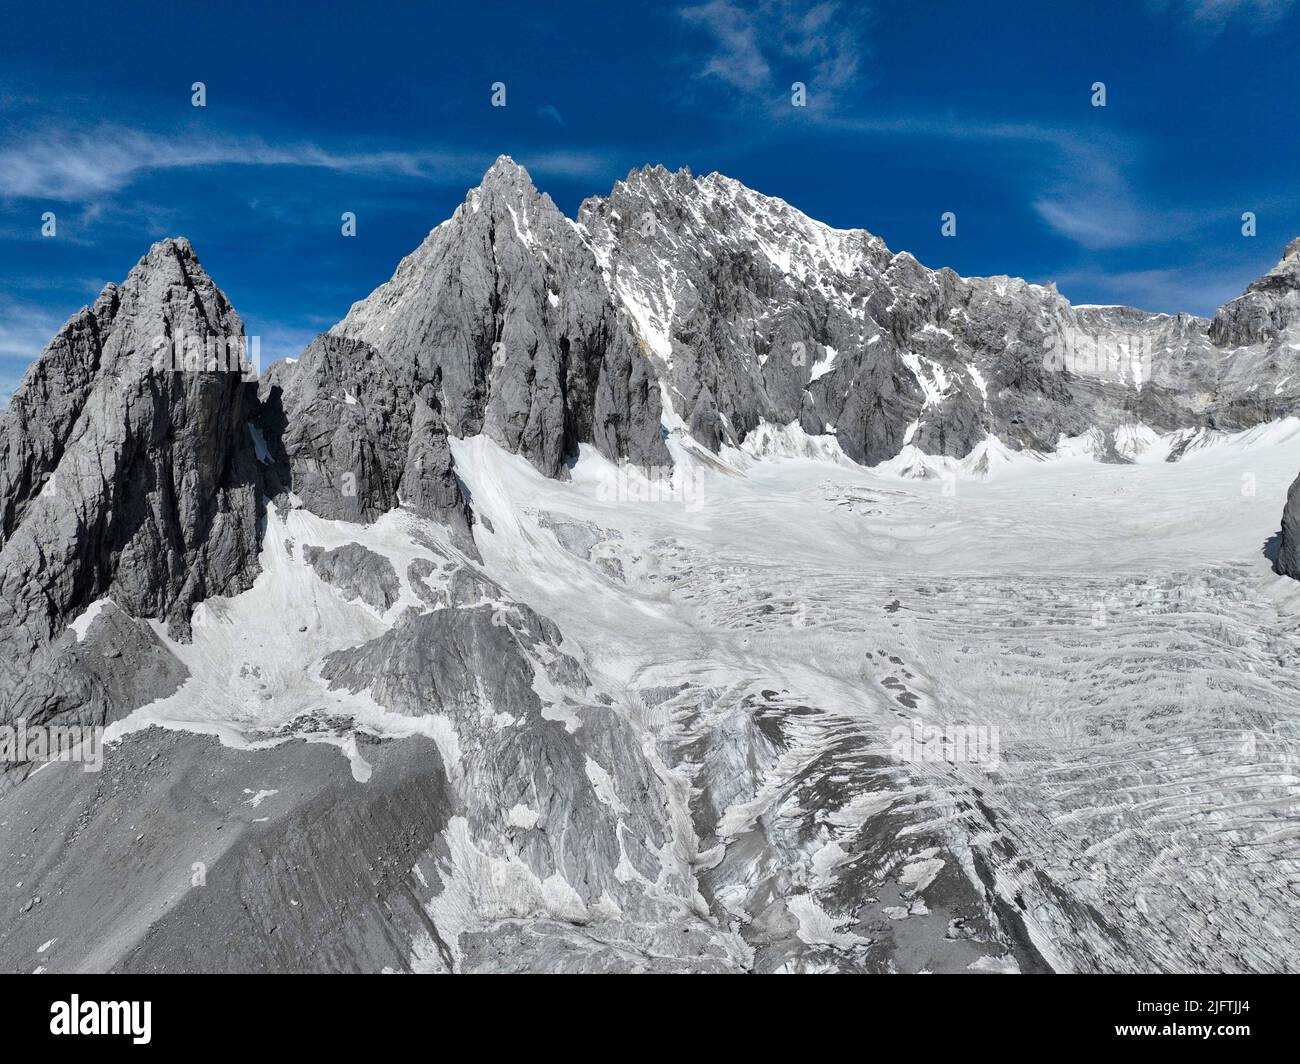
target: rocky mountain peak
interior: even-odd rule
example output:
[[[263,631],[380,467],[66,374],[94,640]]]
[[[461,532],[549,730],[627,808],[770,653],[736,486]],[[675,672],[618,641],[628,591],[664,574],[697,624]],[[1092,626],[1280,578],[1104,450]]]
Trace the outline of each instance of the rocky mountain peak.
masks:
[[[155,242],[122,282],[121,288],[138,287],[146,282],[163,285],[193,281],[206,286],[213,283],[202,266],[190,242],[185,237],[168,237]]]
[[[503,155],[448,222],[434,230],[419,249],[402,261],[392,279],[356,305],[332,332],[368,344],[431,403],[453,436],[488,435],[509,450],[523,454],[548,476],[558,476],[580,443],[591,443],[610,458],[652,464],[668,460],[659,435],[659,402],[649,367],[636,354],[633,338],[619,318],[591,249],[546,194],[538,192],[523,168]]]
[[[672,172],[661,164],[631,169],[627,177],[615,184],[612,196],[623,190],[638,195],[656,197],[681,197],[689,195],[696,190],[695,180],[689,168],[684,167]],[[605,197],[591,197],[591,202],[598,202]]]
[[[516,208],[520,205],[528,205],[543,200],[554,210],[550,197],[538,191],[528,171],[509,156],[500,155],[486,172],[479,184],[468,192],[465,203],[474,214],[486,203],[508,204]]]
[[[65,626],[105,594],[128,617],[162,620],[174,637],[188,637],[191,611],[200,600],[246,590],[257,572],[261,490],[249,420],[257,398],[241,372],[219,370],[204,361],[170,363],[165,352],[182,336],[204,352],[243,334],[243,324],[184,239],[157,242],[121,282],[106,286],[92,307],[73,316],[30,369],[0,419],[0,514],[0,705],[35,707],[53,718],[84,705],[88,690],[94,715],[119,710],[94,665],[66,651]]]
[[[1072,887],[1078,854],[1042,818],[1108,826],[1138,786],[1184,789],[1207,773],[1199,750],[1179,777],[1163,755],[1145,782],[1128,773],[1088,809],[1040,788],[1040,748],[988,775],[882,759],[880,738],[905,712],[993,704],[1021,729],[1016,693],[1075,689],[1079,653],[1118,664],[1088,669],[1086,703],[1104,725],[1078,768],[1113,764],[1114,721],[1130,721],[1135,653],[1151,707],[1133,748],[1142,764],[1187,692],[1189,639],[1217,671],[1208,707],[1246,713],[1295,693],[1292,673],[1264,685],[1283,657],[1273,605],[1265,637],[1241,627],[1260,573],[1224,559],[1236,487],[1218,462],[1172,470],[1171,490],[1075,468],[970,493],[908,488],[901,478],[990,477],[1014,450],[1081,452],[1124,463],[1164,438],[1173,460],[1194,440],[1296,413],[1300,349],[1270,340],[1294,308],[1296,249],[1225,312],[1224,325],[1262,342],[1216,351],[1204,320],[1117,307],[1074,308],[1050,287],[931,268],[862,230],[837,230],[723,175],[643,167],[571,222],[503,155],[460,207],[334,328],[258,380],[148,358],[160,338],[236,336],[244,326],[185,240],[163,240],[60,330],[0,417],[0,722],[103,724],[148,705],[113,751],[102,785],[66,790],[81,773],[44,774],[0,845],[32,899],[0,937],[0,959],[12,968],[70,938],[146,971],[189,957],[202,964],[446,967],[888,968],[930,966],[941,935],[948,970],[989,970],[988,961],[1046,969],[1018,911],[1063,934],[1062,970],[1095,970],[1135,942],[1132,968],[1182,968],[1250,957],[1261,927],[1275,937],[1258,966],[1295,964],[1293,921],[1218,924],[1181,954],[1182,909],[1161,942],[1119,902],[1077,934],[1101,893]],[[196,830],[244,838],[213,854],[212,889],[174,898]],[[1150,885],[1148,850],[1114,863],[1113,901]],[[1278,568],[1300,575],[1300,486],[1285,516]],[[1211,529],[1194,572],[1183,557],[1136,581],[1148,558],[1187,549],[1195,522]],[[197,727],[250,740],[232,757],[208,737],[186,749],[171,730]],[[1224,878],[1192,877],[1198,913],[1222,901]],[[670,447],[681,458],[682,509],[663,497]],[[1099,657],[1093,602],[1111,610],[1111,650]],[[344,748],[353,776],[313,758],[327,742]],[[947,818],[934,835],[933,809],[961,805],[981,816]],[[843,465],[758,466],[789,453]],[[99,906],[70,933],[64,917],[90,899]],[[130,862],[119,859],[124,824],[138,824]],[[1237,545],[1256,555],[1260,525],[1252,518]],[[1087,728],[1044,733],[1074,750]],[[655,506],[630,473],[650,465]],[[972,667],[971,647],[987,649],[997,671]],[[1258,914],[1275,895],[1258,891],[1239,909]],[[1168,668],[1147,651],[1167,636]],[[1241,878],[1231,853],[1213,867]],[[1173,528],[1161,551],[1144,537]],[[1199,703],[1186,734],[1205,731]]]
[[[1282,259],[1272,269],[1249,285],[1243,295],[1225,305],[1215,315],[1209,334],[1215,344],[1225,347],[1236,347],[1279,340],[1282,335],[1300,324],[1300,238],[1296,238],[1287,245]]]
[[[518,163],[510,156],[506,154],[500,154],[485,173],[479,187],[484,187],[496,185],[503,183],[533,187],[532,179],[525,167]]]
[[[1269,272],[1251,284],[1247,290],[1280,286],[1289,287],[1300,287],[1300,237],[1289,242],[1282,258]]]

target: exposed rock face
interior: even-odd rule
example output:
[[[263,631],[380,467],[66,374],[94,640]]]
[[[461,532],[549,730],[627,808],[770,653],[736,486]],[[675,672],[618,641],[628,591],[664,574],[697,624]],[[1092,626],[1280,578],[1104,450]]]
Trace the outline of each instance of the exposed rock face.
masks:
[[[1053,289],[1006,277],[965,279],[947,269],[931,270],[862,230],[836,231],[716,173],[699,179],[657,167],[634,171],[607,196],[586,201],[579,212],[613,292],[627,311],[663,379],[674,412],[690,434],[710,448],[739,444],[762,421],[799,424],[810,435],[833,433],[847,456],[868,464],[891,458],[908,442],[931,454],[964,456],[990,432],[1012,446],[1050,452],[1060,438],[1141,421],[1160,431],[1189,427],[1243,428],[1296,409],[1300,383],[1286,380],[1300,365],[1295,351],[1254,348],[1222,358],[1223,331],[1194,316],[1150,314],[1124,307],[1074,308]],[[1274,301],[1243,316],[1277,322],[1276,292],[1285,280],[1269,275],[1258,298]],[[1260,326],[1248,342],[1268,340],[1268,329]]]
[[[389,559],[354,542],[329,551],[310,545],[303,548],[304,559],[323,580],[337,587],[347,598],[360,599],[382,613],[394,604],[400,596],[400,586],[393,564]]]
[[[1273,566],[1277,573],[1300,580],[1300,476],[1290,488],[1282,517],[1281,531]]]
[[[332,687],[367,692],[388,709],[412,717],[440,717],[457,737],[457,759],[448,766],[463,804],[442,845],[442,893],[429,909],[440,928],[466,927],[446,956],[459,970],[590,970],[594,968],[725,969],[737,963],[736,943],[682,903],[693,895],[692,871],[679,826],[664,819],[671,799],[624,716],[588,697],[589,679],[580,664],[561,649],[561,636],[555,625],[520,603],[444,608],[406,618],[375,641],[328,656],[321,671]],[[541,918],[531,924],[480,931],[479,922],[532,913]],[[597,924],[596,942],[564,924]],[[504,933],[512,944],[507,959],[499,945]]]
[[[80,633],[70,630],[33,655],[25,671],[12,673],[6,695],[9,715],[0,717],[0,725],[24,720],[27,725],[101,727],[123,718],[131,709],[174,693],[188,677],[188,671],[145,622],[128,617],[110,601],[103,601]],[[35,766],[22,761],[0,762],[0,792],[22,778]]]
[[[413,397],[409,444],[400,485],[402,504],[421,515],[437,520],[468,533],[471,511],[455,472],[444,423],[431,404],[432,397],[430,386],[425,386],[423,394]]]
[[[580,443],[590,443],[611,459],[627,458],[643,466],[668,463],[660,435],[659,396],[652,372],[614,308],[590,248],[548,197],[538,193],[522,168],[502,156],[449,220],[433,230],[422,246],[401,262],[393,278],[353,308],[333,333],[368,343],[390,364],[413,376],[412,385],[444,417],[449,433],[461,437],[484,433],[511,451],[522,454],[547,476],[557,477]]]
[[[264,431],[273,454],[288,463],[288,485],[308,509],[324,517],[369,522],[397,505],[399,483],[409,440],[411,400],[409,386],[401,383],[367,344],[321,335],[308,346],[296,363],[276,363],[269,368],[261,384]]]
[[[93,599],[109,590],[129,614],[160,618],[183,631],[191,605],[209,595],[246,587],[255,567],[257,544],[257,471],[246,421],[252,399],[241,372],[190,372],[154,367],[160,339],[193,338],[201,345],[243,340],[243,323],[199,265],[187,241],[162,241],[141,260],[120,288],[107,287],[93,309],[75,315],[25,377],[3,417],[6,446],[3,482],[5,535],[0,574],[4,597],[0,626],[20,631],[30,648],[46,640]],[[53,477],[38,501],[33,497]]]
[[[293,491],[307,508],[323,517],[368,522],[403,503],[421,514],[468,533],[471,515],[454,472],[442,419],[415,390],[410,366],[390,365],[366,343],[325,333],[314,340],[295,363],[279,362],[268,369],[261,386],[262,431],[280,468],[286,470],[283,487]]]
[[[1300,237],[1288,244],[1283,260],[1264,276],[1251,284],[1243,295],[1227,304],[1216,314],[1209,333],[1216,341],[1226,346],[1255,345],[1245,349],[1246,359],[1239,354],[1236,370],[1244,383],[1253,370],[1267,383],[1274,365],[1293,366],[1300,333]],[[1280,574],[1300,580],[1300,477],[1290,488],[1281,521],[1281,532],[1272,567]],[[1275,397],[1269,408],[1272,417],[1294,412],[1294,406],[1288,403],[1284,410]],[[1267,391],[1285,390],[1284,403],[1294,395],[1294,387],[1280,385]]]
[[[1251,284],[1243,295],[1225,305],[1216,314],[1210,328],[1210,337],[1215,344],[1228,348],[1274,341],[1300,322],[1300,237],[1288,245],[1283,259],[1269,272]]]
[[[55,662],[54,638],[95,599],[108,594],[127,615],[164,620],[177,636],[187,633],[191,606],[210,595],[234,593],[248,587],[257,570],[259,538],[259,474],[247,417],[257,398],[239,368],[200,372],[174,369],[163,345],[184,341],[194,350],[225,351],[243,341],[243,323],[198,263],[188,242],[167,240],[155,245],[119,287],[109,285],[93,307],[74,316],[28,372],[2,417],[5,446],[0,484],[5,529],[0,558],[0,719],[31,717],[33,677],[44,676],[49,684],[39,702],[48,713],[77,713],[79,685]]]
[[[242,372],[157,365],[157,338],[234,339],[244,327],[183,241],[166,241],[68,323],[30,372],[0,423],[0,722],[108,724],[147,702],[165,723],[225,728],[273,748],[238,750],[156,728],[127,735],[101,785],[70,773],[0,779],[0,868],[42,846],[29,887],[57,900],[42,914],[0,893],[0,967],[22,964],[61,927],[77,927],[55,963],[69,968],[347,970],[952,970],[1153,967],[1218,956],[1260,970],[1292,956],[1286,927],[1245,956],[1273,893],[1247,894],[1225,950],[1220,926],[1177,955],[1149,918],[1123,925],[1148,951],[1135,954],[1108,922],[1133,908],[1076,883],[1082,852],[1018,796],[1041,782],[1041,758],[997,768],[929,764],[894,752],[894,722],[992,703],[1019,727],[1056,714],[1020,712],[1042,669],[1033,633],[1072,631],[1071,664],[1092,653],[1097,633],[1078,613],[1108,589],[1100,578],[1023,595],[1014,578],[932,577],[912,543],[926,529],[959,555],[968,530],[935,494],[811,485],[793,502],[734,494],[703,525],[607,506],[583,515],[581,493],[536,477],[465,436],[484,435],[557,479],[583,443],[618,463],[667,464],[666,432],[682,432],[713,452],[762,439],[771,423],[830,438],[859,463],[892,458],[904,447],[962,457],[993,435],[1013,447],[1049,452],[1063,436],[1100,433],[1103,460],[1128,460],[1119,432],[1136,421],[1157,430],[1246,427],[1296,410],[1300,377],[1292,336],[1299,248],[1213,320],[1071,305],[1051,287],[929,269],[863,231],[836,232],[718,175],[638,171],[570,222],[504,157],[449,219],[338,326],[254,384]],[[1188,655],[1234,652],[1214,704],[1256,712],[1264,660],[1253,656],[1246,602],[1223,574],[1215,610],[1121,619],[1115,645],[1152,657],[1152,631],[1166,632],[1169,662],[1136,736],[1134,763],[1168,769],[1142,745],[1185,706]],[[1117,669],[1113,687],[1087,686],[1095,735],[1044,734],[1068,754],[1100,735],[1100,776],[1079,760],[1076,786],[1044,805],[1066,816],[1114,762],[1111,731],[1129,719],[1132,676]],[[1135,838],[1130,884],[1142,884],[1157,851],[1130,795],[1206,778],[1200,760],[1187,775],[1124,777],[1108,790],[1086,847],[1120,829]],[[1183,896],[1150,907],[1173,928],[1184,903],[1206,912],[1223,882],[1206,863]],[[1300,578],[1300,480],[1288,499],[1277,568]],[[739,523],[785,515],[751,542],[736,533],[715,558],[714,517]],[[216,890],[177,889],[160,869],[187,869],[197,846]],[[1023,535],[1019,517],[964,511],[996,544]],[[894,543],[899,568],[858,565],[863,539]],[[496,523],[479,557],[468,483]],[[1040,532],[1038,559],[1075,533]],[[961,618],[977,613],[990,668]],[[120,823],[149,819],[150,831],[122,840]],[[1042,926],[1073,942],[1052,958]],[[853,559],[852,572],[818,570],[825,558]],[[839,554],[805,549],[824,534]]]

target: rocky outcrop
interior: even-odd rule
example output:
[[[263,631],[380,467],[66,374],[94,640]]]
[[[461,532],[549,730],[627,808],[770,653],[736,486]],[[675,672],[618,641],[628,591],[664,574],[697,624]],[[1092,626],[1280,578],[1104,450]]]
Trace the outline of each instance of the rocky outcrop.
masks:
[[[72,317],[28,372],[0,420],[4,442],[0,495],[4,532],[0,561],[0,719],[78,720],[80,716],[103,717],[89,697],[82,670],[64,661],[56,637],[96,599],[107,595],[127,616],[163,620],[175,636],[186,636],[192,605],[211,595],[235,593],[249,586],[256,572],[259,541],[259,472],[248,420],[257,399],[240,357],[244,325],[182,239],[158,242],[119,286],[108,286],[94,305]]]
[[[394,566],[389,559],[356,543],[350,543],[328,551],[309,545],[303,547],[303,557],[322,579],[338,588],[346,599],[360,599],[382,613],[394,604],[400,596],[400,586]]]
[[[659,395],[652,372],[617,313],[590,248],[548,196],[538,193],[523,168],[502,156],[449,220],[435,228],[419,249],[402,261],[393,278],[352,309],[333,334],[369,344],[392,366],[411,376],[411,386],[442,416],[451,435],[462,437],[484,433],[507,449],[523,455],[547,476],[557,477],[580,443],[590,443],[609,458],[650,466],[669,462],[660,437]]]
[[[438,520],[454,528],[468,532],[472,514],[460,483],[456,476],[445,425],[432,404],[431,386],[425,386],[422,394],[413,398],[409,441],[400,486],[401,503],[420,515]]]
[[[296,362],[272,364],[261,381],[262,427],[272,455],[288,469],[285,486],[311,511],[327,518],[369,522],[398,505],[398,489],[410,436],[411,390],[367,344],[323,335],[312,342]]]
[[[1300,580],[1300,477],[1298,477],[1289,490],[1282,517],[1281,528],[1273,561],[1274,572]]]
[[[1290,303],[1291,266],[1256,283],[1237,317],[1256,325],[1236,330],[1236,342],[1254,344],[1225,359],[1218,347],[1235,331],[1190,315],[1152,314],[1124,307],[1074,307],[1054,289],[1007,277],[963,278],[948,269],[931,270],[862,230],[834,230],[716,173],[702,178],[649,166],[620,181],[609,196],[586,200],[578,215],[607,277],[665,385],[672,409],[669,419],[711,449],[741,444],[760,422],[797,423],[809,435],[833,435],[849,458],[870,464],[895,456],[906,443],[933,454],[963,457],[990,433],[1014,448],[1050,451],[1064,437],[1141,422],[1161,432],[1196,426],[1236,430],[1295,411],[1300,400],[1297,352],[1268,344]]]
[[[213,350],[243,343],[243,323],[199,264],[188,242],[167,240],[155,245],[119,288],[108,286],[92,310],[83,310],[68,323],[23,380],[3,417],[6,442],[4,491],[5,537],[0,560],[0,626],[31,648],[48,639],[94,599],[108,592],[129,615],[159,618],[183,633],[191,606],[202,598],[247,587],[255,570],[258,538],[257,469],[247,420],[255,398],[239,368],[195,372],[170,360],[171,346]]]
[[[323,517],[367,522],[400,505],[466,533],[470,527],[469,507],[454,472],[443,421],[415,386],[410,366],[389,364],[368,343],[325,333],[312,342],[297,361],[275,363],[264,376],[261,387],[261,431],[281,476],[280,488],[293,492],[304,506]]]
[[[1250,285],[1242,296],[1220,308],[1211,327],[1211,337],[1225,346],[1254,345],[1246,348],[1244,359],[1239,353],[1235,369],[1244,382],[1253,375],[1267,379],[1266,370],[1276,365],[1294,366],[1300,331],[1300,237],[1288,244],[1283,260],[1264,276]],[[1300,580],[1300,477],[1290,487],[1282,516],[1273,567],[1277,573]],[[1287,405],[1286,409],[1270,410],[1273,417],[1293,412],[1295,407]],[[1287,399],[1294,393],[1288,389]]]
[[[591,696],[589,678],[580,663],[564,651],[557,626],[522,604],[508,601],[467,607],[450,606],[405,618],[367,645],[329,655],[321,671],[331,688],[365,692],[395,714],[438,719],[456,738],[456,758],[444,758],[463,804],[443,843],[440,897],[428,907],[436,925],[464,929],[449,958],[459,970],[548,970],[726,968],[736,963],[732,946],[683,902],[694,896],[694,879],[680,825],[664,818],[673,800],[624,716]],[[529,923],[503,927],[499,921],[518,915],[534,917]],[[504,959],[501,935],[511,944]]]
[[[1243,295],[1223,306],[1216,314],[1209,330],[1210,339],[1219,346],[1234,347],[1274,341],[1300,322],[1300,237],[1288,244],[1283,259],[1269,272],[1251,284]]]
[[[103,600],[87,611],[88,620],[78,622],[81,631],[69,629],[50,645],[41,647],[31,658],[25,670],[13,669],[7,676],[7,711],[0,724],[13,723],[20,719],[29,727],[104,727],[126,716],[132,709],[175,692],[188,677],[188,670],[145,622],[127,616],[109,600]],[[24,778],[35,765],[20,758],[0,763],[0,792]]]

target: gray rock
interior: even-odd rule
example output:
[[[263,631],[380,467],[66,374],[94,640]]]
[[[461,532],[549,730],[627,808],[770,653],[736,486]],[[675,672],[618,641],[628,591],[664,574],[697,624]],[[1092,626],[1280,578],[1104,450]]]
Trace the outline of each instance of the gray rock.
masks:
[[[541,527],[549,529],[564,548],[584,560],[590,560],[594,548],[606,539],[603,530],[589,521],[571,520],[549,512],[544,511],[537,514],[538,523]]]
[[[1300,580],[1300,476],[1290,487],[1282,517],[1281,529],[1273,562],[1273,568],[1277,573]]]
[[[242,344],[243,324],[182,239],[157,243],[118,287],[108,286],[93,308],[73,317],[28,372],[0,421],[5,448],[0,466],[0,507],[5,523],[0,572],[0,718],[17,720],[35,710],[30,668],[36,659],[49,683],[38,703],[67,705],[85,692],[72,669],[58,664],[54,638],[92,602],[107,593],[128,616],[158,618],[178,637],[187,638],[191,607],[208,596],[245,590],[256,574],[260,532],[260,473],[247,420],[257,399],[241,365],[184,368],[158,357],[164,344],[184,339],[220,353]]]
[[[260,385],[261,422],[273,456],[288,467],[286,488],[292,490],[306,508],[322,517],[367,522],[398,506],[398,487],[409,437],[411,399],[409,384],[402,382],[368,345],[324,334],[313,341],[295,363],[277,363],[268,369]]]
[[[350,543],[329,551],[315,546],[304,546],[303,558],[322,579],[338,588],[349,599],[360,599],[382,613],[394,604],[400,597],[400,584],[392,562],[386,557],[378,554],[357,543]]]
[[[110,602],[104,604],[79,641],[71,631],[36,652],[8,695],[16,712],[12,719],[24,718],[26,724],[53,727],[102,727],[122,718],[138,707],[174,693],[189,676],[188,670],[146,624],[131,618]],[[21,763],[0,763],[0,786],[0,790],[26,775],[32,765]]]
[[[1218,346],[1233,347],[1275,341],[1292,326],[1300,323],[1300,237],[1288,243],[1283,259],[1269,272],[1251,284],[1243,295],[1223,306],[1216,314],[1209,330],[1210,339]]]
[[[556,626],[522,604],[506,602],[406,616],[387,632],[363,646],[328,655],[321,671],[332,687],[366,692],[387,709],[410,716],[439,715],[457,736],[457,759],[447,767],[458,781],[468,830],[490,854],[500,852],[493,838],[510,840],[505,849],[542,881],[557,873],[576,891],[571,919],[581,925],[614,902],[623,917],[615,924],[602,924],[598,938],[633,936],[643,944],[657,942],[667,964],[688,942],[698,967],[726,966],[712,932],[683,939],[683,899],[692,896],[688,869],[669,859],[671,828],[663,819],[668,800],[661,780],[647,760],[639,736],[620,713],[588,695],[590,682],[581,665],[565,651]],[[461,970],[501,966],[498,935],[507,934],[521,952],[508,963],[521,969],[622,967],[626,962],[575,940],[573,928],[534,920],[514,931],[501,926],[460,935]],[[639,887],[642,877],[656,885],[652,891]],[[567,961],[550,953],[561,946]]]
[[[463,533],[469,533],[472,515],[462,487],[456,475],[444,423],[429,403],[417,396],[413,401],[410,437],[400,488],[403,504],[422,516],[438,520]]]
[[[321,675],[332,684],[357,691],[369,688],[378,701],[395,711],[414,716],[443,713],[473,733],[488,725],[480,711],[485,708],[526,718],[540,711],[539,698],[531,687],[534,668],[520,648],[521,638],[526,645],[557,642],[555,627],[521,604],[508,609],[482,604],[471,608],[453,608],[410,617],[362,647],[334,652],[325,659]]]
[[[1152,314],[1125,307],[1073,307],[1055,290],[1008,277],[962,278],[949,269],[929,270],[906,252],[894,254],[869,232],[830,230],[787,205],[715,173],[703,178],[646,167],[617,184],[610,196],[588,199],[578,213],[616,300],[623,305],[689,433],[711,449],[740,444],[760,421],[800,425],[809,435],[833,434],[849,458],[870,464],[895,456],[907,438],[926,452],[961,457],[990,432],[1012,447],[1050,452],[1060,438],[1141,421],[1160,431],[1194,428],[1242,429],[1295,411],[1300,401],[1300,354],[1275,341],[1296,305],[1296,243],[1282,264],[1211,322],[1193,316]],[[1225,358],[1219,346],[1249,344]]]
[[[524,169],[503,155],[448,221],[434,229],[421,247],[401,262],[393,278],[355,306],[332,332],[371,344],[390,364],[412,374],[417,388],[430,387],[450,433],[463,438],[483,432],[509,450],[522,454],[547,476],[557,477],[580,443],[590,443],[611,459],[627,458],[645,466],[669,461],[660,436],[659,396],[653,373],[615,309],[589,246],[548,197],[537,192]]]
[[[404,502],[421,515],[439,520],[466,534],[470,527],[469,509],[455,475],[441,417],[413,390],[411,367],[390,365],[366,343],[325,333],[314,340],[295,363],[281,362],[270,367],[261,384],[261,428],[282,476],[284,490],[291,490],[309,510],[323,517],[369,522]]]

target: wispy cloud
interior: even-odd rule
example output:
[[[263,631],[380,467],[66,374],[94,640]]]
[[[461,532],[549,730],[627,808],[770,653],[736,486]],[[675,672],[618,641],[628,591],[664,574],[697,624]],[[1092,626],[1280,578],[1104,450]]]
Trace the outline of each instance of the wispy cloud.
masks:
[[[1090,249],[1113,248],[1144,241],[1149,228],[1117,158],[1132,159],[1140,153],[1140,145],[1112,135],[1106,142],[1075,131],[1037,122],[1003,122],[952,115],[910,116],[899,118],[833,119],[825,125],[844,134],[894,136],[1025,147],[1031,164],[1023,179],[1035,189],[1030,200],[1035,213],[1055,232]]]
[[[1057,233],[1091,250],[1120,248],[1172,236],[1172,219],[1159,219],[1140,205],[1124,171],[1115,161],[1116,157],[1133,158],[1129,152],[1116,152],[1113,145],[1105,145],[1075,137],[1061,136],[1054,141],[1058,157],[1051,165],[1045,189],[1033,199],[1032,206],[1041,219]]]
[[[562,115],[558,108],[551,104],[546,104],[538,109],[538,114],[552,121],[558,125],[563,126],[565,123]]]
[[[1098,268],[1084,268],[1063,272],[1049,279],[1055,280],[1061,293],[1076,302],[1084,302],[1079,293],[1085,293],[1087,300],[1122,303],[1147,310],[1171,313],[1180,311],[1211,317],[1219,307],[1238,296],[1260,271],[1255,266],[1216,263],[1156,269],[1110,271]]]
[[[16,299],[0,298],[0,359],[22,360],[24,365],[41,352],[69,317]],[[85,302],[92,302],[93,296]]]
[[[787,76],[807,83],[810,95],[846,87],[856,80],[860,71],[859,58],[863,48],[856,29],[866,9],[860,4],[845,10],[837,0],[822,0],[817,3],[731,0],[711,0],[679,9],[680,18],[710,38],[710,50],[701,62],[700,76],[716,78],[747,96],[772,95],[777,89],[788,90]]]
[[[1296,0],[1151,0],[1152,6],[1161,11],[1171,11],[1195,28],[1217,31],[1223,28],[1230,22],[1252,23],[1259,29],[1275,22],[1294,7]]]
[[[1144,163],[1147,149],[1140,138],[1113,131],[1100,134],[1038,122],[1004,122],[952,115],[862,119],[830,119],[824,127],[858,135],[881,135],[1015,146],[1024,150],[1022,169],[1031,208],[1054,233],[1093,251],[1137,246],[1180,238],[1204,223],[1208,212],[1150,202],[1139,193],[1140,183],[1134,175]]]
[[[859,57],[864,47],[854,31],[852,11],[860,18],[866,6],[860,4],[848,12],[843,11],[839,3],[832,0],[826,0],[802,9],[796,4],[779,4],[782,51],[792,59],[812,61],[813,65],[813,82],[822,89],[838,89],[852,84],[859,75]]]
[[[766,87],[771,77],[771,70],[759,43],[757,22],[752,12],[728,0],[711,0],[706,4],[680,9],[682,18],[713,36],[716,49],[706,62],[701,73],[718,78],[745,92],[757,92]]]
[[[260,139],[186,134],[175,137],[117,127],[102,127],[93,131],[70,134],[32,132],[19,142],[0,148],[0,198],[35,198],[60,201],[84,201],[116,192],[146,172],[226,165],[315,168],[344,173],[416,179],[456,184],[475,184],[492,160],[491,153],[473,150],[336,150],[309,143],[275,146]],[[533,171],[554,176],[593,176],[608,172],[609,162],[601,153],[577,151],[547,151],[521,157]]]

